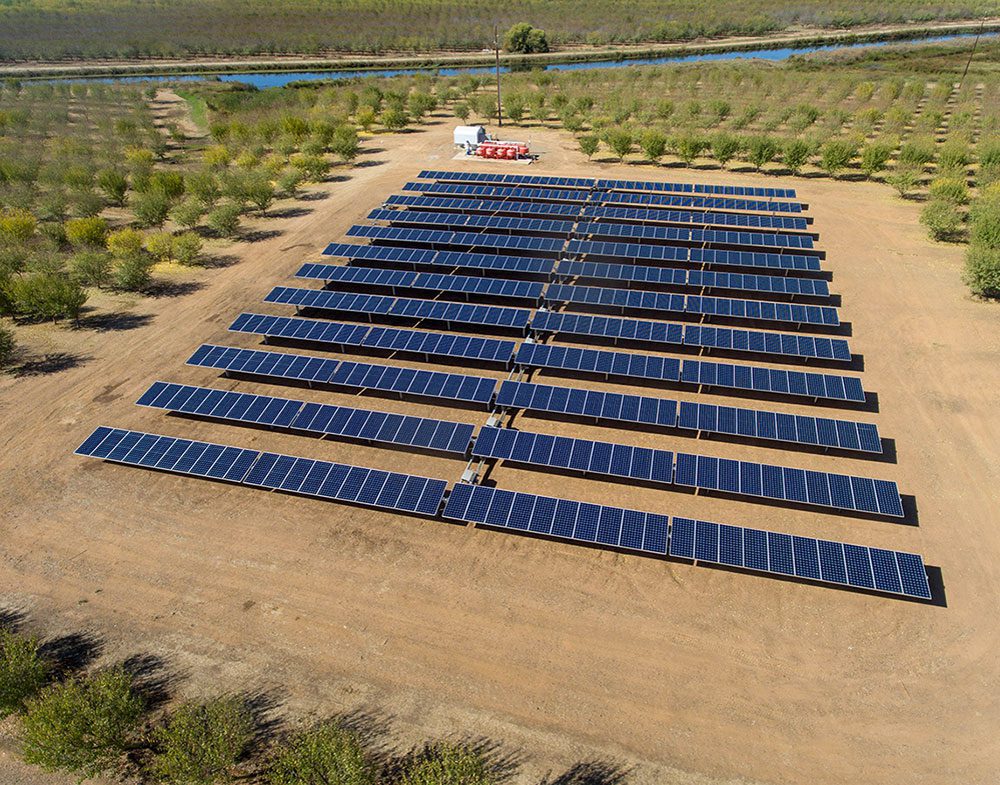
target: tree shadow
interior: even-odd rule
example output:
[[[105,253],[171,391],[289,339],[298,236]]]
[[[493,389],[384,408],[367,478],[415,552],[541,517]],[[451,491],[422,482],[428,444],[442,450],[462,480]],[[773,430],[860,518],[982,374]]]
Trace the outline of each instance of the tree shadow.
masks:
[[[368,168],[383,165],[387,162],[383,159],[368,159],[363,161],[359,161],[354,164],[354,168]]]
[[[153,314],[137,314],[126,312],[113,312],[94,314],[80,318],[77,322],[77,328],[94,330],[98,332],[123,331],[139,328],[148,325],[153,319]]]
[[[239,240],[248,243],[253,244],[277,237],[284,234],[283,230],[269,229],[271,230],[258,230],[244,231],[240,233]]]
[[[24,611],[14,608],[0,608],[0,630],[12,633],[20,632],[23,629],[28,617]]]
[[[142,697],[148,710],[156,710],[165,705],[173,694],[175,685],[182,679],[182,675],[176,672],[168,671],[165,661],[160,656],[151,654],[138,654],[128,658],[121,664],[124,671],[131,677],[133,689]]]
[[[594,760],[578,762],[564,772],[553,779],[545,778],[540,785],[621,785],[626,782],[632,770],[623,768],[611,761]]]
[[[301,201],[305,201],[310,202],[327,200],[330,196],[330,194],[324,191],[309,191],[298,196],[297,199]]]
[[[203,255],[198,266],[205,269],[221,269],[230,267],[238,263],[241,259],[237,256],[232,254],[214,254],[210,255]]]
[[[265,691],[246,691],[239,694],[238,698],[242,701],[252,717],[253,727],[253,737],[245,753],[244,758],[252,758],[262,753],[277,738],[281,735],[282,727],[282,721],[278,714],[278,709],[283,705],[284,699],[283,692],[276,689]]]
[[[490,781],[499,784],[509,782],[516,774],[524,760],[523,753],[505,748],[502,743],[485,737],[462,737],[455,744],[479,755],[484,761],[491,776]],[[444,740],[426,742],[421,746],[412,748],[404,754],[389,755],[384,762],[382,769],[383,781],[394,782],[400,780],[408,770],[421,761],[434,755],[436,747]]]
[[[271,210],[268,214],[268,218],[286,219],[305,216],[313,212],[312,208],[297,206],[292,206],[275,210]]]
[[[92,357],[64,352],[56,352],[32,357],[22,360],[19,364],[12,367],[11,371],[16,378],[30,377],[56,373],[77,367],[90,360]]]
[[[104,649],[104,640],[95,633],[85,631],[71,633],[47,640],[40,646],[40,653],[52,663],[54,672],[61,678],[81,672],[98,658]]]
[[[172,281],[158,280],[151,283],[146,289],[144,293],[153,298],[173,298],[188,295],[200,290],[204,287],[204,283],[196,281]]]

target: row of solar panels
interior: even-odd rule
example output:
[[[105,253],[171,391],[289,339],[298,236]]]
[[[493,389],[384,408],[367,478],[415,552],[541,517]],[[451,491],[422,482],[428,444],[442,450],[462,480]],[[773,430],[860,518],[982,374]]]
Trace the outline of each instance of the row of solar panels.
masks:
[[[431,212],[408,209],[374,209],[368,215],[368,219],[399,224],[437,225],[459,229],[470,228],[550,234],[558,234],[564,236],[619,237],[675,243],[732,245],[765,248],[809,250],[813,248],[813,239],[810,235],[743,232],[708,229],[695,229],[667,226],[553,219],[446,212]]]
[[[461,172],[434,170],[424,170],[417,176],[421,179],[428,179],[446,182],[467,182],[509,184],[540,187],[577,188],[604,190],[670,191],[689,193],[720,194],[738,196],[763,196],[773,198],[796,198],[795,190],[782,188],[720,185],[614,179],[600,179],[479,172]]]
[[[865,403],[866,397],[859,378],[853,377],[686,359],[682,360],[668,357],[524,342],[519,348],[515,360],[518,365],[590,373],[613,377],[695,385],[854,403]]]
[[[677,453],[676,469],[673,452],[599,441],[557,436],[507,428],[485,427],[480,430],[473,447],[473,457],[504,460],[537,467],[546,467],[667,485],[677,485],[728,493],[738,496],[762,498],[901,518],[904,512],[896,483],[889,481],[688,454]]]
[[[543,333],[579,335],[663,345],[696,347],[783,357],[794,357],[845,362],[851,362],[852,356],[846,340],[802,335],[691,324],[682,324],[538,310],[531,322],[531,330]]]
[[[228,391],[157,381],[137,401],[138,405],[175,412],[247,424],[262,425],[309,433],[421,448],[460,455],[466,455],[475,426],[469,424],[268,396]]]
[[[553,203],[453,197],[422,196],[401,194],[391,196],[385,201],[386,206],[419,208],[425,210],[442,210],[452,212],[498,215],[554,216],[561,217],[619,220],[641,223],[691,224],[701,226],[736,227],[747,230],[770,231],[807,231],[809,225],[805,218],[780,215],[765,215],[749,213],[733,213],[655,208],[638,208],[590,205],[585,203]]]
[[[406,285],[407,277],[420,274],[374,268],[355,268],[332,265],[307,264],[297,272],[297,277],[324,280],[328,289],[314,290],[278,286],[265,297],[265,301],[295,305],[299,307],[391,317],[411,318],[524,330],[530,322],[531,312],[527,309],[389,296],[335,291],[361,285],[432,291],[431,283],[439,282],[438,293],[457,293],[495,298],[528,299],[543,291],[543,285],[530,282],[502,281],[425,273],[425,279],[412,278],[413,286]],[[614,308],[626,312],[645,312],[813,326],[832,328],[840,325],[837,309],[823,306],[664,293],[654,291],[556,284],[550,284],[540,298],[547,306],[571,304],[584,309]]]
[[[578,542],[720,564],[923,599],[932,599],[925,567],[919,555],[676,518],[650,513],[465,484],[455,484],[441,512],[447,486],[445,481],[366,468],[101,426],[76,450],[76,454],[136,466],[314,497],[480,524],[516,532],[528,532]]]
[[[919,555],[741,527],[718,524],[662,515],[461,483],[452,487],[442,517],[517,532],[530,533],[586,544],[601,545],[716,564],[929,600],[932,595],[923,561]]]
[[[75,454],[100,458],[118,463],[225,481],[250,486],[430,516],[437,515],[448,484],[441,480],[215,444],[101,426],[77,450]]]
[[[569,241],[566,251],[574,255],[590,255],[653,261],[689,263],[699,265],[759,269],[820,272],[818,258],[799,255],[689,248],[622,243],[600,243],[592,241]],[[492,273],[550,275],[557,266],[554,259],[459,251],[447,251],[409,247],[365,246],[343,243],[331,243],[323,252],[327,255],[357,260],[383,260],[403,264],[475,269]],[[469,247],[493,247],[493,241],[500,237],[508,248],[512,237],[469,233],[461,233],[462,242],[456,241],[457,233],[431,230],[408,230],[389,227],[361,227],[370,239],[436,245],[463,244]],[[521,250],[534,250],[524,246],[519,246]]]
[[[598,422],[611,422],[671,428],[742,437],[751,439],[878,454],[882,452],[881,440],[876,426],[868,423],[691,402],[680,402],[670,399],[507,380],[502,382],[496,401],[498,407],[591,418]]]
[[[575,203],[644,205],[699,208],[735,211],[751,211],[769,213],[800,214],[804,211],[801,203],[738,198],[672,195],[659,193],[601,192],[586,192],[569,189],[547,189],[527,187],[449,183],[406,182],[402,190],[420,193],[485,198]]]

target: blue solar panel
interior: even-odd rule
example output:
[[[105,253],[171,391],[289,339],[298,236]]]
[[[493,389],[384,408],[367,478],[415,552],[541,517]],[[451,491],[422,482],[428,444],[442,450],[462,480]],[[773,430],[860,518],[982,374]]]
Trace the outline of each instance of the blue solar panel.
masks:
[[[599,206],[587,204],[580,213],[581,218],[602,218],[642,223],[695,224],[701,226],[730,226],[759,231],[773,231],[780,230],[805,232],[809,225],[805,218],[783,215],[766,215],[751,213],[737,213],[711,212],[692,210],[676,210],[652,207]]]
[[[846,341],[838,339],[688,324],[684,325],[672,323],[568,313],[559,313],[542,310],[535,313],[530,329],[543,333],[582,335],[664,345],[681,345],[763,355],[776,358],[787,357],[850,361],[851,354]]]
[[[888,481],[741,461],[678,452],[674,482],[680,485],[744,496],[758,497],[892,517],[903,517],[904,512],[896,483]]]
[[[932,595],[923,561],[919,555],[805,537],[786,535],[754,529],[675,517],[671,522],[669,548],[670,556],[740,568],[922,599],[931,599]]]
[[[801,203],[730,198],[690,196],[682,196],[652,193],[603,192],[598,196],[603,204],[634,204],[677,207],[692,207],[745,212],[750,211],[770,213],[800,214],[803,210]]]
[[[573,232],[574,221],[506,216],[485,215],[445,212],[425,212],[410,210],[375,209],[367,216],[370,220],[388,222],[394,224],[416,224],[460,228],[493,229],[517,232],[534,232],[567,236]]]
[[[354,313],[421,320],[427,319],[440,322],[509,328],[521,330],[527,327],[532,312],[526,309],[447,302],[339,292],[324,290],[311,290],[280,286],[274,288],[265,298],[266,302],[290,304],[300,308],[312,308],[337,312]]]
[[[193,476],[224,480],[244,485],[430,516],[437,515],[447,485],[446,481],[340,464],[138,432],[100,427],[88,438],[75,453],[109,461]]]
[[[459,195],[486,198],[499,198],[515,200],[530,200],[575,202],[580,203],[585,202],[591,197],[587,191],[563,189],[546,189],[526,187],[517,187],[455,183],[435,183],[407,182],[402,190],[443,195]]]
[[[353,261],[375,261],[415,267],[426,266],[460,269],[474,269],[489,275],[516,275],[529,274],[546,275],[552,272],[555,263],[550,259],[515,256],[447,251],[400,247],[366,246],[343,243],[330,243],[324,251],[324,255],[349,259]]]
[[[388,365],[376,365],[303,356],[299,355],[207,345],[202,345],[187,362],[191,365],[214,368],[228,372],[273,378],[292,379],[347,387],[364,390],[369,389],[427,397],[487,404],[491,401],[497,382],[489,378],[412,369]]]
[[[548,385],[524,382],[503,381],[497,399],[497,407],[574,415],[602,420],[652,425],[672,428],[676,426],[678,404],[675,400]]]
[[[704,403],[682,402],[679,409],[677,428],[774,441],[780,441],[826,448],[882,454],[882,445],[877,426],[867,423],[735,408]],[[505,395],[501,388],[500,399]]]
[[[431,449],[464,455],[470,444],[474,426],[467,424],[289,399],[169,383],[157,381],[136,401],[139,405],[230,421],[287,428],[298,431]]]
[[[541,367],[601,374],[611,377],[640,378],[754,392],[863,403],[866,398],[859,379],[851,377],[685,359],[681,368],[679,359],[658,356],[530,343],[523,343],[519,349],[514,362],[527,367]]]
[[[397,351],[435,357],[454,357],[507,364],[512,360],[516,345],[515,341],[406,329],[341,323],[295,317],[285,317],[246,313],[242,313],[229,328],[230,331],[303,341],[341,348],[349,347]]]
[[[346,232],[347,236],[364,237],[378,241],[401,242],[419,244],[512,249],[531,251],[548,254],[557,254],[562,251],[565,241],[561,238],[527,237],[514,235],[468,232],[453,232],[437,230],[355,225]]]
[[[506,298],[536,301],[541,297],[544,284],[535,282],[432,273],[422,273],[388,269],[307,263],[296,272],[296,277],[348,285],[388,288],[395,294],[397,290],[421,290],[439,293],[443,295],[456,294],[465,297],[472,295],[493,298]]]
[[[601,280],[636,282],[703,289],[724,289],[827,298],[830,294],[828,284],[826,280],[783,276],[760,275],[745,273],[729,273],[667,267],[658,267],[609,263],[570,261],[559,261],[557,270],[559,278],[570,277],[589,278]]]
[[[477,172],[459,172],[436,170],[424,170],[417,176],[421,179],[429,179],[447,182],[475,182],[482,183],[517,184],[563,188],[592,188],[596,182],[592,179],[584,178]]]
[[[819,257],[797,254],[705,249],[634,243],[581,240],[569,240],[566,246],[566,255],[586,255],[611,258],[622,258],[639,261],[660,261],[689,262],[698,265],[795,270],[816,272],[820,270]]]
[[[526,201],[521,202],[504,200],[406,195],[391,195],[384,204],[399,207],[421,208],[425,210],[443,210],[453,213],[485,213],[493,215],[506,214],[520,214],[575,218],[580,214],[581,204],[562,204]]]
[[[813,248],[813,238],[808,235],[730,231],[636,224],[582,221],[577,226],[575,234],[595,237],[611,237],[647,241],[653,240],[662,242],[700,244],[706,243],[765,248],[809,250]]]
[[[519,349],[514,362],[524,366],[552,368],[602,374],[617,377],[651,379],[672,382],[680,381],[680,360],[656,356],[528,343],[523,343]]]
[[[603,545],[659,555],[666,554],[669,520],[667,516],[612,507],[460,483],[454,486],[448,498],[443,514],[446,519],[471,522],[510,531],[533,533],[593,545]]]

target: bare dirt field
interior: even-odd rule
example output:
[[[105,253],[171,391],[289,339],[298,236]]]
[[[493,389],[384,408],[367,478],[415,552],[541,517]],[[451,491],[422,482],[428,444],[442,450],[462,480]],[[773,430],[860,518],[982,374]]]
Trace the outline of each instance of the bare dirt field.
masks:
[[[550,781],[591,760],[607,763],[604,779],[562,779],[573,782],[686,783],[749,781],[841,785],[870,782],[954,785],[995,782],[998,750],[998,473],[1000,462],[1000,332],[997,307],[971,300],[960,280],[961,248],[931,243],[917,221],[918,205],[896,199],[885,186],[586,162],[564,135],[537,129],[519,132],[547,153],[526,172],[792,186],[809,205],[855,353],[864,355],[864,386],[878,394],[878,411],[857,412],[895,443],[896,464],[521,418],[524,428],[893,479],[916,500],[917,527],[500,467],[491,477],[504,487],[917,552],[941,571],[946,606],[928,605],[549,542],[130,469],[70,455],[99,423],[458,480],[462,461],[169,417],[132,403],[156,378],[340,403],[353,396],[229,380],[183,363],[202,341],[253,346],[253,337],[225,333],[239,311],[289,313],[261,302],[263,295],[425,167],[451,167],[450,122],[370,142],[365,164],[289,217],[266,222],[281,233],[248,246],[232,266],[198,273],[184,296],[137,299],[123,316],[123,329],[73,332],[43,328],[38,337],[70,355],[63,370],[0,380],[2,495],[0,585],[6,605],[28,612],[46,632],[88,629],[103,639],[105,660],[143,653],[162,657],[180,695],[249,688],[275,695],[282,713],[363,711],[385,725],[385,743],[403,747],[425,737],[470,735],[487,739],[516,765],[512,783]],[[483,423],[482,412],[364,396],[355,405]],[[816,407],[766,403],[761,408],[829,413]],[[26,775],[0,756],[15,782]]]

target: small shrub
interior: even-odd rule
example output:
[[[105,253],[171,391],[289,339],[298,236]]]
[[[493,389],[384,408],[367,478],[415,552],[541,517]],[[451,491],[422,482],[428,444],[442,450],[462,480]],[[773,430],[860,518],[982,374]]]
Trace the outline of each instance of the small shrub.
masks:
[[[831,176],[835,176],[840,171],[848,167],[857,152],[857,146],[853,142],[842,139],[831,139],[822,146],[820,158],[820,167]]]
[[[101,287],[106,286],[110,280],[111,262],[110,256],[105,252],[96,250],[80,251],[72,257],[69,264],[70,276],[81,285]]]
[[[962,142],[952,141],[942,145],[938,159],[939,167],[946,169],[965,169],[970,162],[970,154],[967,145]]]
[[[427,747],[403,774],[402,785],[492,785],[497,781],[486,760],[479,753],[464,746],[447,743],[436,743]]]
[[[22,710],[27,700],[38,694],[48,681],[51,666],[41,655],[39,642],[37,638],[0,630],[0,718]],[[0,325],[0,366],[4,366],[12,359],[16,346],[13,331]]]
[[[955,206],[948,202],[940,200],[934,200],[927,203],[921,213],[920,222],[927,227],[932,238],[939,241],[952,239],[960,232],[962,225],[962,216]]]
[[[29,763],[48,771],[63,771],[85,779],[118,769],[123,755],[136,738],[144,710],[144,700],[132,689],[131,678],[121,668],[101,672],[97,675],[53,685],[27,701],[21,729],[23,758]]]
[[[107,249],[115,258],[126,258],[142,255],[144,246],[144,235],[136,229],[126,228],[111,233],[107,238]]]
[[[99,247],[103,246],[108,235],[108,226],[106,220],[97,216],[72,219],[65,223],[67,241],[75,247],[89,246],[94,247]]]
[[[331,722],[325,722],[295,734],[282,743],[275,753],[267,772],[267,782],[271,785],[373,785],[377,782],[376,771],[356,735]]]
[[[885,168],[892,154],[892,147],[885,143],[873,142],[864,146],[861,153],[860,167],[869,180],[876,174]]]
[[[405,110],[398,108],[391,107],[383,111],[379,118],[379,121],[383,127],[390,131],[399,131],[405,128],[409,125],[410,119],[408,114]],[[494,104],[493,114],[495,114],[495,102]]]
[[[112,273],[114,286],[118,289],[125,291],[141,291],[147,287],[151,281],[151,273],[152,259],[146,255],[135,255],[119,259],[115,263]]]
[[[164,191],[157,189],[151,189],[134,195],[131,204],[131,209],[136,219],[141,226],[148,227],[157,227],[162,225],[168,216],[171,204],[170,199]]]
[[[913,141],[905,144],[901,147],[899,158],[899,164],[915,167],[922,167],[934,161],[935,153],[933,142],[919,141]]]
[[[67,275],[46,271],[18,277],[12,280],[9,289],[14,308],[17,313],[32,319],[57,321],[62,318],[78,319],[81,310],[87,299],[87,294],[78,283],[70,279]]]
[[[929,187],[929,196],[931,200],[941,200],[957,205],[963,205],[968,203],[970,197],[969,190],[964,180],[951,177],[938,177],[932,181]]]
[[[966,255],[964,279],[973,293],[985,297],[996,298],[1000,297],[1000,248],[990,248],[974,243],[967,250]]]
[[[195,198],[188,198],[173,208],[170,215],[175,222],[181,226],[188,228],[194,228],[199,225],[205,213],[205,207],[203,203]]]
[[[266,215],[267,210],[273,202],[275,197],[275,189],[269,177],[264,172],[254,172],[247,179],[245,186],[245,198],[257,208],[261,215]]]
[[[34,235],[37,225],[37,221],[32,213],[24,209],[12,209],[0,212],[0,239],[16,242],[26,242]]]
[[[17,347],[17,343],[13,330],[0,324],[0,368],[5,367],[11,363],[16,355]],[[6,698],[4,695],[6,688],[0,683],[0,701],[8,701],[13,693],[7,693]],[[0,681],[5,677],[0,673]]]
[[[970,241],[983,247],[995,249],[1000,248],[1000,193],[991,191],[981,196],[975,201],[970,209],[969,219],[970,223]]]
[[[168,262],[172,257],[174,244],[172,235],[168,232],[158,232],[146,236],[144,245],[146,250],[156,262]]]
[[[918,176],[915,168],[904,166],[898,168],[886,178],[886,182],[890,184],[901,198],[905,198],[909,192],[915,188],[918,182]]]
[[[231,238],[238,232],[240,217],[242,211],[239,205],[234,203],[226,203],[216,208],[209,213],[207,217],[208,226],[214,231],[221,236]]]
[[[128,183],[126,175],[117,169],[109,168],[100,171],[97,176],[97,182],[98,186],[111,204],[119,207],[124,206]]]
[[[231,780],[234,768],[251,743],[254,733],[254,723],[245,703],[238,698],[224,697],[201,703],[185,703],[172,712],[164,725],[154,732],[154,743],[157,748],[150,767],[160,781],[180,785],[211,785]]]
[[[199,260],[203,245],[202,239],[195,232],[185,232],[173,238],[173,255],[180,264],[187,265],[195,265]]]

